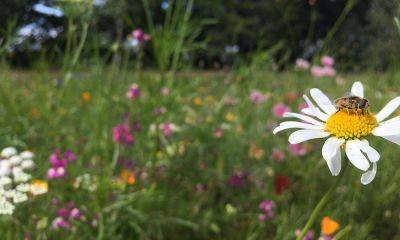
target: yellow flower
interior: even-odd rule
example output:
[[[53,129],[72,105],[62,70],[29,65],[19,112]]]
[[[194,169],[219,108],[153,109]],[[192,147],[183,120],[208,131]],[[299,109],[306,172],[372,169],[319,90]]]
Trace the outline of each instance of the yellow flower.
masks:
[[[82,98],[83,102],[88,102],[90,100],[91,96],[89,92],[87,91],[86,91],[82,93]]]
[[[255,158],[253,159],[259,160],[265,156],[265,151],[261,148],[260,148],[256,145],[252,143],[251,145],[250,143],[250,147],[248,153],[248,154],[250,158]]]
[[[32,195],[39,195],[44,194],[48,192],[48,183],[42,180],[41,180],[35,179],[37,180],[33,180],[30,185],[30,190],[29,190]]]
[[[201,98],[200,97],[196,97],[192,100],[194,105],[197,106],[202,106],[202,102],[203,103]]]
[[[325,217],[322,219],[321,226],[321,230],[323,234],[327,235],[331,235],[336,232],[339,228],[339,224],[335,221],[333,220],[329,217]]]
[[[207,104],[211,105],[214,101],[214,97],[210,95],[209,95],[205,97],[205,102],[206,100]]]
[[[233,122],[235,119],[235,115],[229,112],[229,114],[228,112],[225,116],[225,120],[228,122]]]

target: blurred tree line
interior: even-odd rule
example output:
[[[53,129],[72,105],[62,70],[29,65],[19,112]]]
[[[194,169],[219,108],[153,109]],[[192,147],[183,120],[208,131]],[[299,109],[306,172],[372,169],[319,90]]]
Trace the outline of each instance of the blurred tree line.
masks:
[[[369,68],[384,70],[390,67],[396,67],[400,59],[399,36],[393,20],[399,14],[397,0],[198,0],[194,2],[192,18],[193,23],[205,19],[212,19],[212,24],[205,25],[196,41],[203,42],[207,47],[198,49],[185,57],[190,66],[202,68],[219,68],[232,65],[238,59],[246,61],[252,53],[272,48],[279,43],[279,49],[274,53],[273,60],[284,66],[299,57],[310,59],[317,54],[329,54],[335,57],[343,69],[354,70]],[[8,48],[3,56],[15,66],[32,66],[39,57],[48,61],[56,67],[60,62],[65,48],[68,20],[66,16],[58,17],[37,12],[33,9],[34,4],[40,3],[49,6],[58,6],[62,1],[1,0],[0,17],[0,45],[5,43],[7,38],[15,38],[20,28],[35,22],[35,27],[41,27],[41,32],[52,29],[58,33],[56,37],[31,36],[23,41]],[[93,0],[96,4],[90,22],[90,29],[83,53],[88,64],[101,58],[108,62],[112,60],[123,46],[127,36],[137,27],[149,31],[142,0]],[[166,10],[172,3],[168,1],[148,0],[155,23],[162,24]],[[151,54],[146,54],[145,65],[149,67],[154,66],[154,60]],[[34,43],[40,41],[39,45]]]

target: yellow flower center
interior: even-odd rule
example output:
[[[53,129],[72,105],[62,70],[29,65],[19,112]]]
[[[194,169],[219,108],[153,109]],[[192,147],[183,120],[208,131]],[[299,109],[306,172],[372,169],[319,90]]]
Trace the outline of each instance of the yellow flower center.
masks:
[[[375,116],[367,111],[362,113],[353,111],[349,112],[345,110],[340,110],[329,117],[325,125],[325,130],[329,132],[338,138],[347,140],[352,139],[359,139],[366,136],[371,133],[374,128],[378,125]]]

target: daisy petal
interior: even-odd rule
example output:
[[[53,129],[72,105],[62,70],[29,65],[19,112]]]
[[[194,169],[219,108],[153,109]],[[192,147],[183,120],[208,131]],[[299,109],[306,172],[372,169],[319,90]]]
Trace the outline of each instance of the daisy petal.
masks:
[[[400,121],[393,121],[379,126],[375,128],[372,132],[375,136],[390,136],[395,134],[393,133],[399,133],[400,131]]]
[[[394,117],[390,119],[383,122],[380,122],[380,126],[381,125],[387,124],[395,122],[400,121],[400,116],[395,116],[397,117]]]
[[[377,170],[377,165],[374,161],[374,163],[372,163],[372,169],[368,171],[363,174],[362,173],[361,179],[361,183],[364,185],[366,185],[373,181],[374,177],[375,178]]]
[[[310,107],[306,107],[308,108],[304,108],[300,111],[303,113],[311,116],[317,117],[316,116],[313,111]]]
[[[358,141],[360,140],[351,140],[346,143],[346,154],[351,163],[356,167],[363,171],[366,171],[369,167],[370,164],[369,163],[367,159],[362,153],[360,149],[360,144]]]
[[[296,144],[312,139],[320,138],[324,138],[330,135],[330,134],[324,131],[320,130],[298,130],[294,132],[289,136],[289,142],[292,144]]]
[[[387,103],[383,109],[377,114],[375,116],[378,122],[380,122],[386,118],[394,112],[400,105],[400,97],[397,97],[393,99],[388,103]]]
[[[306,129],[321,130],[325,127],[321,126],[318,126],[306,123],[293,121],[285,121],[287,122],[283,122],[277,127],[273,130],[273,134],[275,134],[279,132],[287,129],[296,128]]]
[[[317,120],[311,117],[301,114],[289,112],[285,112],[283,116],[286,117],[295,117],[304,121],[315,125],[324,126],[324,123]]]
[[[400,145],[400,135],[391,135],[387,136],[380,136],[383,138],[398,145]]]
[[[364,98],[364,90],[363,86],[361,82],[358,81],[354,83],[352,87],[351,92],[352,94],[361,98]]]
[[[340,147],[345,141],[339,139],[335,137],[330,137],[332,138],[327,139],[324,144],[322,149],[322,153],[323,157],[326,161],[329,168],[333,176],[337,176],[339,174],[341,167],[341,160]]]
[[[303,95],[303,97],[305,100],[307,104],[312,111],[316,117],[325,122],[326,122],[329,117],[326,113],[324,113],[318,108],[314,106],[314,105],[308,97],[309,96]]]
[[[314,100],[323,111],[329,115],[333,114],[333,113],[337,112],[337,110],[330,99],[319,89],[315,88],[314,88],[310,90],[310,93],[312,97]]]
[[[360,148],[362,152],[366,153],[367,157],[368,157],[369,161],[373,162],[377,162],[380,158],[380,154],[373,148],[369,145],[368,141],[364,139],[363,141],[360,141]]]

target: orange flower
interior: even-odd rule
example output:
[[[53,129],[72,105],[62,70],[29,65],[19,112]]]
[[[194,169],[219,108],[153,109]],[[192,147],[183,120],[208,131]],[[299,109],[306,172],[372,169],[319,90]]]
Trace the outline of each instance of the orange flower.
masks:
[[[339,224],[335,221],[333,220],[329,217],[324,217],[322,220],[321,225],[321,229],[322,233],[326,235],[330,235],[336,232],[339,228]]]
[[[123,169],[120,174],[120,178],[126,183],[130,185],[134,185],[136,179],[135,178],[135,173],[132,171],[128,171],[130,170]]]
[[[201,98],[199,97],[197,97],[192,100],[194,105],[197,106],[201,106],[203,102]]]
[[[84,102],[88,102],[90,100],[91,96],[89,92],[87,91],[86,91],[82,93],[82,99]]]

